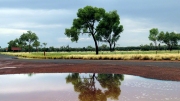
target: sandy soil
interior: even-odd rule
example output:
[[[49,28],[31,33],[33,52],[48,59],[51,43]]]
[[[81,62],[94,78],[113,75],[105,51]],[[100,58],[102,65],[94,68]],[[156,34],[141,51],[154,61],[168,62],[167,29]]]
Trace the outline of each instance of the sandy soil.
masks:
[[[66,60],[62,59],[56,60],[49,60],[29,59],[16,59],[15,57],[11,56],[4,55],[0,55],[0,75],[8,74],[12,74],[33,73],[67,73],[71,72],[84,73],[111,73],[126,74],[140,76],[144,77],[149,78],[164,80],[180,81],[180,62],[176,61],[130,61],[110,60]]]

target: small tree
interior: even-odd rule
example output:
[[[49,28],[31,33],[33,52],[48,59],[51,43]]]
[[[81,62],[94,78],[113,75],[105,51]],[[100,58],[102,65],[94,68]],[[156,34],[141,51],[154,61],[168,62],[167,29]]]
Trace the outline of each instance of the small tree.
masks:
[[[90,45],[85,48],[89,51],[92,51],[93,49],[94,48]]]
[[[41,43],[44,45],[44,52],[47,44],[48,43],[43,42],[45,43]]]
[[[150,41],[153,41],[155,45],[157,51],[157,43],[158,37],[157,39],[159,32],[157,28],[153,28],[148,32],[150,32],[149,37],[148,37]]]
[[[108,47],[106,44],[102,44],[100,47],[102,50],[106,50]]]
[[[49,49],[51,51],[55,51],[55,48],[52,46],[50,46]]]

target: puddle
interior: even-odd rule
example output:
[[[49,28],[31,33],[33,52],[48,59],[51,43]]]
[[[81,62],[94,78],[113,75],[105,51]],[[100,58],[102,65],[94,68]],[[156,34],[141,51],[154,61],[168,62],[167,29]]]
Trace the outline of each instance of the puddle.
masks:
[[[24,74],[0,75],[0,101],[180,101],[180,95],[179,97],[180,89],[180,82],[172,81],[165,81],[149,79],[144,78],[136,76],[129,75],[111,74],[76,73],[54,73],[36,74],[30,73],[32,74]]]

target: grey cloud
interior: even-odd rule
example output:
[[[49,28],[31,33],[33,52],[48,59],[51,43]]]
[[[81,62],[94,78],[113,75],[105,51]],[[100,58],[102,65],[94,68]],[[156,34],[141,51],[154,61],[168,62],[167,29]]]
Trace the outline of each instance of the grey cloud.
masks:
[[[0,0],[0,28],[9,28],[9,31],[14,32],[10,29],[25,30],[31,30],[36,33],[37,33],[39,37],[41,42],[47,42],[49,46],[58,45],[62,46],[64,44],[57,41],[56,38],[61,37],[61,38],[66,37],[64,34],[64,29],[71,27],[73,19],[76,17],[77,10],[87,5],[105,8],[108,11],[117,10],[120,15],[121,19],[121,24],[124,25],[124,31],[121,36],[120,41],[117,43],[124,46],[139,45],[139,43],[145,44],[150,42],[147,38],[149,33],[148,30],[153,27],[156,27],[164,31],[174,31],[180,32],[179,28],[180,26],[179,21],[180,23],[179,15],[180,17],[179,6],[179,0],[175,0],[171,1],[167,0],[112,0],[67,0],[69,1],[61,0],[20,0]],[[11,37],[0,37],[1,42],[0,46],[5,47],[10,39],[15,38],[15,36],[11,34]],[[71,43],[71,45],[78,46],[85,46],[90,45],[94,46],[93,40],[92,42],[82,43],[81,42],[75,43]],[[137,38],[137,40],[142,40],[142,42],[138,42],[132,38]],[[14,31],[15,35],[19,31]],[[130,21],[126,22],[127,19],[130,19]],[[132,42],[128,41],[131,38]],[[82,36],[83,38],[88,36]]]

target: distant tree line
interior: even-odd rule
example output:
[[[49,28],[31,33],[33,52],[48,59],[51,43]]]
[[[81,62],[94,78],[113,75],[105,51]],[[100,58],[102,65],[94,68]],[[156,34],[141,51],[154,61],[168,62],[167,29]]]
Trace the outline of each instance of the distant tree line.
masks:
[[[77,48],[71,47],[67,45],[68,46],[62,46],[58,48],[56,47],[51,46],[49,47],[38,47],[38,49],[35,48],[37,47],[30,47],[31,52],[45,52],[43,51],[50,52],[80,52],[93,51],[97,50],[95,48],[91,46],[83,47],[75,47]],[[147,44],[145,45],[136,46],[122,47],[115,47],[115,50],[118,51],[145,51],[156,50],[156,46],[147,45]],[[106,44],[105,47],[103,45],[99,47],[99,51],[109,51],[109,48]],[[158,46],[158,50],[164,50],[164,51],[168,50],[168,47],[165,45],[161,45],[163,46]],[[28,51],[29,47],[27,46],[23,48],[24,49],[20,51],[22,52],[30,52]],[[173,46],[172,49],[175,50],[179,50],[180,48],[180,46]],[[6,48],[2,48],[1,47],[0,52],[6,52]]]
[[[178,47],[178,43],[180,40],[180,33],[170,32],[162,32],[164,31],[159,32],[158,28],[152,28],[150,31],[149,38],[148,36],[149,40],[150,40],[154,42],[156,48],[157,49],[155,50],[160,49],[160,44],[165,44],[167,47],[167,49],[171,51],[173,49],[177,47]],[[157,43],[158,41],[159,43],[159,44]]]

